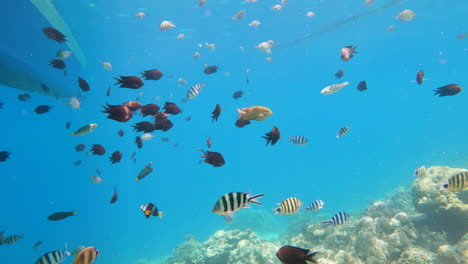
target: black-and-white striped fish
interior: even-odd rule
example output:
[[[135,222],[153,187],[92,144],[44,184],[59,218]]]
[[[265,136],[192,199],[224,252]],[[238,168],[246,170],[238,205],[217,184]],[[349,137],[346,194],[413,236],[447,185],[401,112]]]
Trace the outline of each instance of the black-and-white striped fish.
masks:
[[[334,225],[341,225],[345,224],[350,217],[348,213],[344,212],[340,212],[336,214],[329,220],[321,223],[325,224],[324,225],[325,228],[325,226]]]
[[[335,84],[328,86],[323,89],[322,89],[321,93],[324,94],[332,94],[337,92],[348,85],[349,85],[349,82],[345,82],[340,84]]]
[[[75,255],[75,256],[79,254],[82,250],[86,248],[85,246],[81,245],[80,245],[71,252],[71,255]]]
[[[205,85],[204,83],[201,83],[194,85],[188,89],[186,97],[190,99],[197,97],[201,91],[201,90]]]
[[[71,254],[65,250],[67,249],[62,249],[64,250],[57,250],[48,252],[41,256],[35,263],[36,264],[56,264],[60,263],[64,261],[66,255],[70,255]]]
[[[450,177],[448,181],[448,184],[445,184],[439,188],[442,189],[447,189],[451,191],[460,191],[467,190],[468,188],[468,171],[464,171],[456,174]]]
[[[417,177],[425,177],[427,174],[427,168],[424,166],[420,166],[422,167],[418,167],[414,172]]]
[[[71,134],[73,136],[79,136],[87,134],[93,132],[98,125],[99,124],[89,124],[84,126],[83,126],[78,129],[78,130]]]
[[[304,145],[308,143],[308,141],[306,137],[302,136],[292,136],[294,137],[289,137],[289,142],[290,142],[297,145]]]
[[[349,130],[350,127],[346,126],[344,127],[342,127],[338,132],[336,137],[339,138],[347,134]]]
[[[321,200],[316,200],[314,201],[308,205],[305,209],[307,212],[312,211],[317,211],[323,208],[324,204],[325,203]]]
[[[2,244],[12,244],[17,242],[21,239],[22,239],[24,235],[12,235],[7,237],[3,239],[2,240]]]
[[[287,215],[297,213],[300,209],[303,203],[298,198],[294,197],[290,197],[278,204],[280,207],[272,209],[275,211],[275,215],[278,214],[283,215]]]
[[[213,207],[212,212],[221,215],[225,216],[225,219],[228,223],[232,221],[231,217],[233,217],[234,212],[240,209],[244,208],[248,208],[250,207],[248,203],[254,203],[252,204],[263,205],[256,200],[265,194],[259,194],[251,196],[250,197],[250,193],[240,192],[232,192],[224,195],[217,201]]]

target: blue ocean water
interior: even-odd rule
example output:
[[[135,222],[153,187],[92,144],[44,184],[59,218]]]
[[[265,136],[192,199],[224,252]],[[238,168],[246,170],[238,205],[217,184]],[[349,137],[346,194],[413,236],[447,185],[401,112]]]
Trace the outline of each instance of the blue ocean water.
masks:
[[[383,6],[387,1],[378,1],[367,7],[360,1],[327,0],[301,1],[288,0],[281,12],[270,9],[277,1],[260,0],[256,3],[229,0],[221,1],[209,0],[205,7],[196,8],[195,0],[159,1],[53,1],[87,57],[87,66],[83,68],[73,56],[66,60],[68,75],[47,65],[58,49],[67,47],[45,37],[41,30],[50,25],[30,1],[7,1],[0,12],[3,19],[1,49],[15,56],[42,73],[41,78],[59,80],[69,91],[80,95],[81,108],[75,111],[66,104],[67,100],[35,94],[29,102],[19,102],[16,97],[24,91],[1,86],[0,100],[6,104],[0,111],[3,122],[0,148],[11,152],[11,159],[0,164],[2,193],[0,231],[6,230],[6,235],[24,234],[24,239],[12,245],[0,245],[2,263],[31,263],[47,251],[63,248],[66,242],[70,249],[80,245],[94,246],[103,252],[95,263],[134,263],[139,259],[156,259],[168,255],[190,233],[203,240],[216,231],[226,227],[222,217],[211,213],[212,206],[221,195],[234,191],[266,193],[260,200],[265,206],[247,210],[270,210],[287,197],[297,196],[306,204],[316,199],[325,200],[325,213],[331,215],[342,210],[356,212],[398,187],[413,182],[413,169],[422,165],[467,166],[466,128],[465,90],[452,97],[435,97],[432,90],[451,83],[466,86],[468,42],[455,37],[468,29],[467,4],[462,1],[401,1],[378,13],[343,24],[339,22]],[[175,127],[167,132],[155,131],[155,137],[138,150],[135,164],[129,157],[136,149],[134,138],[141,133],[132,132],[131,124],[151,119],[136,115],[126,124],[105,118],[101,104],[118,104],[135,99],[140,92],[144,93],[140,100],[142,104],[155,103],[162,107],[166,101],[175,101],[184,112],[170,118]],[[135,75],[150,69],[159,69],[165,74],[160,81],[148,81],[138,90],[118,88],[113,77]],[[237,109],[257,105],[266,106],[274,112],[270,117],[242,128],[235,127]],[[219,169],[199,162],[208,135],[214,140],[212,150],[223,154],[227,164]],[[150,201],[165,213],[164,218],[145,218],[139,207]],[[281,139],[275,146],[266,146],[262,138],[274,125],[280,129]],[[199,96],[185,103],[181,102],[189,87],[200,82],[206,84]],[[341,47],[358,44],[356,56],[345,64],[339,57]],[[70,137],[70,133],[88,123],[98,123],[99,127],[91,134],[80,137]],[[319,93],[326,85],[348,81],[350,85],[332,96]],[[58,222],[47,221],[47,216],[55,212],[77,210],[77,215]],[[414,20],[405,23],[394,18],[403,8],[417,12]],[[154,168],[153,174],[137,183],[134,178],[150,160]],[[86,155],[91,144],[101,144],[108,150],[105,156]],[[270,56],[254,47],[267,39],[276,43]],[[111,165],[107,157],[116,149],[125,154],[121,163]],[[286,139],[297,135],[307,136],[309,144],[302,146],[293,145]],[[78,75],[90,82],[92,91],[85,93],[78,91]],[[38,115],[32,110],[40,104],[53,105],[50,113]],[[218,102],[223,110],[218,122],[211,122],[211,112]],[[339,24],[337,28],[321,35],[295,42],[305,36]],[[212,75],[203,74],[204,65],[219,65],[221,71]],[[159,31],[159,24],[164,20],[173,21],[176,27],[168,31]],[[421,86],[411,81],[422,68],[427,79]],[[96,175],[96,168],[102,172],[103,184],[95,185],[88,178]],[[349,134],[337,140],[336,134],[342,126],[350,126]],[[115,205],[109,204],[115,185],[120,198]],[[366,79],[369,89],[361,93],[355,86]],[[246,17],[238,21],[231,18],[240,10],[246,10]],[[110,61],[114,68],[108,72],[102,68],[101,61]],[[244,90],[244,96],[236,101],[231,97],[236,90]],[[74,146],[81,143],[87,146],[86,152],[74,152]],[[247,26],[254,18],[263,22],[257,29]],[[346,75],[340,80],[335,80],[334,73],[342,68]],[[177,78],[185,78],[189,83],[179,88]],[[217,44],[214,51],[203,46],[205,42]],[[279,226],[287,224],[287,218],[278,216]],[[139,11],[147,14],[142,20],[134,17]],[[34,251],[32,245],[39,240],[44,243]],[[122,139],[116,134],[120,128],[126,132]],[[316,12],[315,17],[306,17],[306,11]],[[105,93],[110,85],[113,91],[109,98]],[[179,33],[185,33],[185,40],[176,39]],[[197,50],[201,55],[197,61],[192,58]],[[68,131],[64,126],[68,121],[73,125]],[[171,142],[162,142],[160,137],[169,137]],[[389,25],[395,25],[394,31],[386,32]],[[82,165],[74,166],[75,160],[82,160]],[[264,59],[269,56],[274,60],[270,63]]]

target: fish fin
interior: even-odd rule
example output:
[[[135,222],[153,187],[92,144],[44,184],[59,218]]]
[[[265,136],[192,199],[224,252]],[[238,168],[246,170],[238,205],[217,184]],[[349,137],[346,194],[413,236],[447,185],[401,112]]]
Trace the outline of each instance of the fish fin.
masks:
[[[123,83],[122,82],[122,80],[115,77],[113,78],[118,81],[116,82],[118,83],[113,84],[115,85]]]
[[[246,112],[240,109],[237,109],[237,111],[239,115],[239,119],[241,119],[243,116],[244,114],[245,116]]]
[[[159,218],[163,218],[164,212],[158,212],[158,216]]]
[[[274,215],[275,215],[279,214],[280,210],[279,206],[278,208],[273,208],[272,210],[274,211]]]
[[[72,215],[76,215],[76,211],[74,211],[73,210]]]
[[[326,222],[322,222],[324,228],[325,227],[326,227],[332,224],[332,222],[330,221],[324,221]]]
[[[317,251],[315,252],[314,252],[310,254],[306,255],[305,260],[315,263],[318,263],[318,261],[312,258],[318,253],[320,252]],[[307,250],[308,253],[311,250]]]
[[[241,208],[250,208],[252,207],[248,204],[246,204]]]
[[[232,223],[232,217],[227,215],[226,215],[224,216],[223,216],[226,222],[228,223]]]
[[[261,197],[265,195],[263,194],[258,194],[253,196],[252,196],[248,198],[248,203],[251,203],[259,205],[264,205],[256,200],[256,199]]]

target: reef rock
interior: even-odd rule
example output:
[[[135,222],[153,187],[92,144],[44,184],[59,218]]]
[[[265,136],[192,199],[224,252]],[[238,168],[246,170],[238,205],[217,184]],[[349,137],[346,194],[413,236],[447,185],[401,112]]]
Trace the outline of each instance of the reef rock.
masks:
[[[257,238],[256,233],[250,230],[241,231],[239,230],[228,230],[230,231],[219,230],[206,241],[203,243],[198,242],[192,237],[188,237],[186,241],[175,249],[173,257],[166,260],[166,264],[218,264],[222,263],[229,264],[253,264],[276,263],[276,252],[280,246],[262,239]]]
[[[464,234],[468,232],[468,191],[456,192],[452,192],[446,189],[439,191],[440,186],[447,183],[449,178],[455,174],[465,170],[466,169],[457,169],[445,167],[434,166],[429,168],[425,174],[417,178],[412,187],[412,192],[413,202],[418,212],[427,215],[427,219],[426,224],[436,231],[442,231],[447,234],[447,238],[450,243],[456,243]]]

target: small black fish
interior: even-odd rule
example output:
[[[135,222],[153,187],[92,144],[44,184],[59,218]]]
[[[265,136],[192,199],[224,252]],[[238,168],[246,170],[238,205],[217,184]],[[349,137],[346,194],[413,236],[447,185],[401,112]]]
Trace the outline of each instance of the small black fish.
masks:
[[[5,151],[0,151],[0,162],[5,162],[8,158],[9,160],[9,154],[10,156],[11,152]]]
[[[456,84],[450,84],[438,88],[432,91],[436,92],[434,94],[434,95],[438,95],[439,97],[448,96],[452,96],[458,94],[462,89],[463,88]]]
[[[18,95],[18,100],[21,101],[25,102],[30,100],[33,97],[30,94],[26,93],[24,94],[22,94]]]
[[[106,92],[106,96],[110,96],[111,94],[111,87],[109,86]]]
[[[284,264],[304,264],[308,263],[306,261],[312,262],[315,263],[320,263],[316,260],[312,258],[319,252],[313,252],[309,254],[310,250],[292,246],[287,245],[280,248],[276,253],[277,258]]]
[[[90,87],[87,81],[83,79],[80,77],[79,77],[78,81],[80,89],[85,92],[90,91]]]
[[[117,201],[118,197],[118,193],[116,187],[114,187],[114,193],[110,201],[111,204],[115,203]]]
[[[76,167],[77,166],[79,165],[83,162],[81,160],[78,160],[73,163]]]
[[[121,137],[125,136],[124,135],[124,131],[122,129],[118,131],[118,135]]]
[[[4,103],[0,101],[0,109],[4,109],[3,108]]]
[[[217,121],[220,115],[222,110],[219,104],[216,104],[215,109],[213,110],[211,118],[212,118],[212,122],[215,121]]]
[[[82,151],[86,148],[85,144],[79,144],[75,146],[75,151],[78,152]]]
[[[76,214],[76,212],[75,211],[71,211],[69,212],[58,212],[51,214],[48,218],[48,220],[53,221],[55,221],[62,220],[71,216],[75,216]]]
[[[71,126],[71,122],[67,122],[65,127],[67,128],[65,129],[69,129]]]
[[[41,88],[45,93],[49,93],[50,89],[49,87],[43,84],[41,84]]]
[[[226,164],[224,158],[221,153],[217,152],[205,151],[200,148],[198,149],[203,152],[204,155],[200,157],[205,158],[204,162],[211,165],[215,167],[220,167]]]
[[[337,79],[341,79],[344,75],[344,71],[341,69],[339,69],[335,74],[335,78]]]
[[[34,111],[38,114],[42,114],[46,113],[50,111],[52,107],[48,105],[40,105],[36,107]]]
[[[141,149],[143,146],[143,142],[141,138],[142,137],[137,136],[135,139],[135,142],[138,148]]]
[[[235,92],[234,93],[232,97],[236,100],[239,98],[241,98],[243,96],[243,92],[244,91],[240,90]]]
[[[367,90],[367,85],[366,81],[362,81],[358,84],[357,88],[359,91],[363,91]]]
[[[55,59],[51,59],[50,61],[49,59],[49,65],[50,65],[54,68],[61,69],[65,69],[66,67],[66,65],[64,61],[62,60]]]
[[[33,246],[33,247],[35,250],[41,245],[42,245],[43,242],[41,241],[37,241]]]
[[[214,65],[212,66],[206,66],[203,72],[206,74],[212,74],[217,72],[219,68],[219,67]]]
[[[274,126],[271,131],[265,134],[262,138],[266,139],[267,141],[266,145],[268,146],[269,142],[272,146],[280,139],[280,133],[277,127],[275,126]]]
[[[424,79],[424,72],[423,70],[420,70],[417,72],[416,81],[420,86],[423,83]]]

